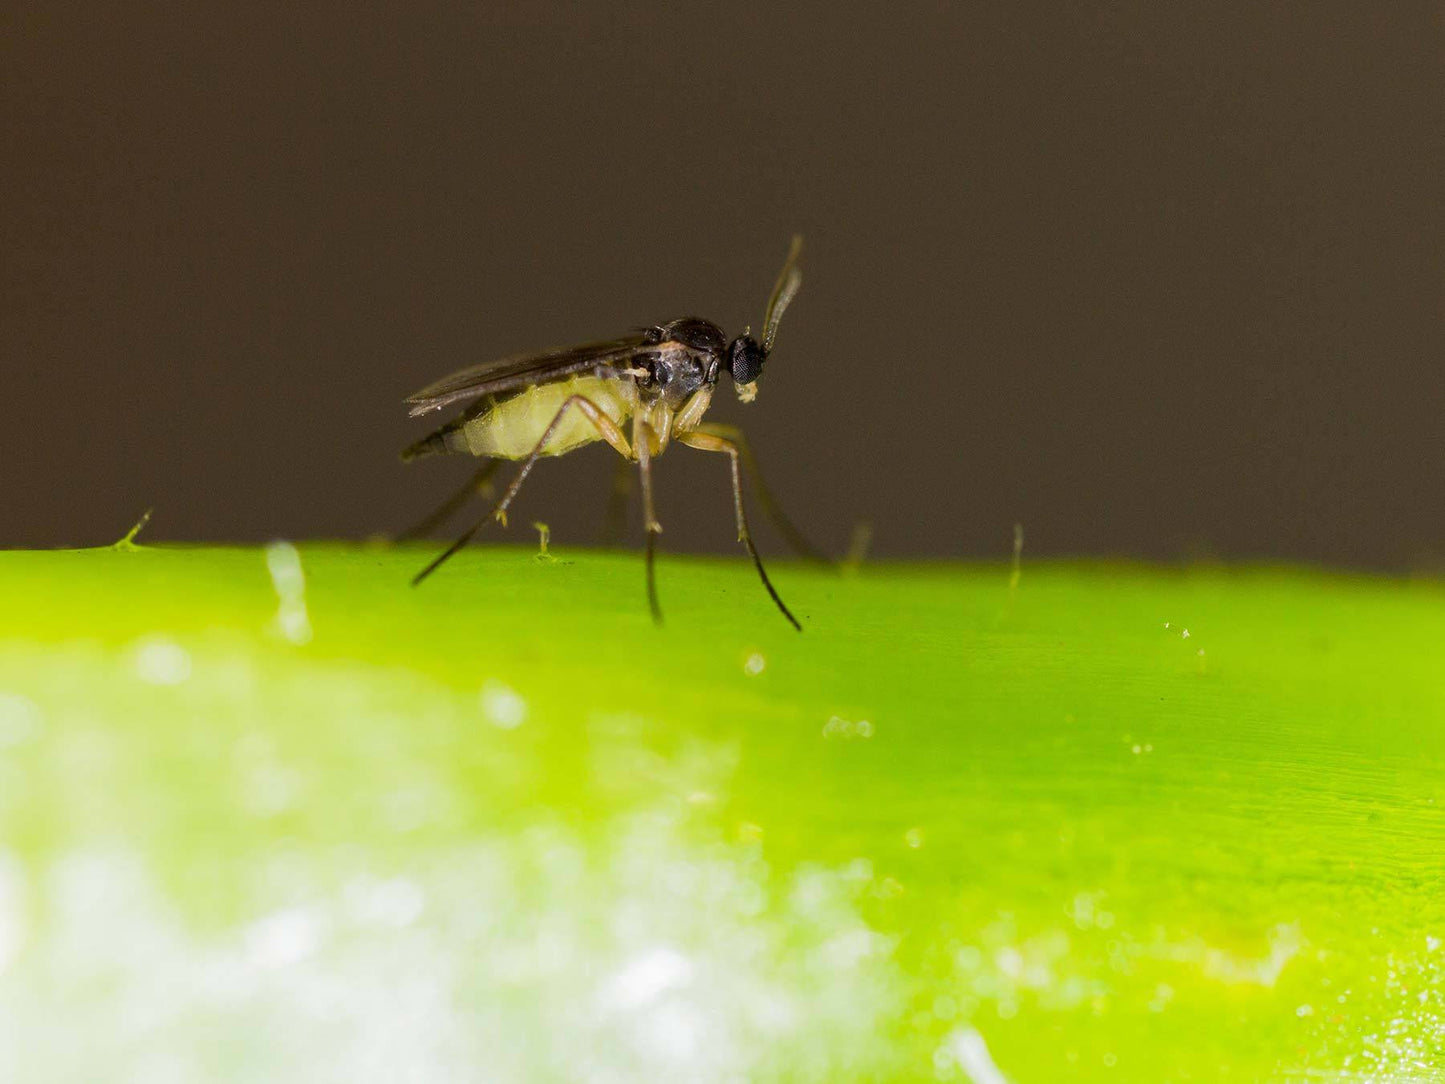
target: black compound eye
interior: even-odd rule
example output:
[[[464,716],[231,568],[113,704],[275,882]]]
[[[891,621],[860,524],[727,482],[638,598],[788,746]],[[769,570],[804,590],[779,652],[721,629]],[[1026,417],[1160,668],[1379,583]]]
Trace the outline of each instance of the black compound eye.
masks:
[[[735,384],[749,384],[756,380],[760,374],[764,358],[761,348],[751,337],[743,336],[733,341],[729,350],[729,372]]]

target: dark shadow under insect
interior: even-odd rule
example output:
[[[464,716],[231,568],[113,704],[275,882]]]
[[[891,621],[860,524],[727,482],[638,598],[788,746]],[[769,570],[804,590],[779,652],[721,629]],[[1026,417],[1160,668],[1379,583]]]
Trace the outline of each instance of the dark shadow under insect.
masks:
[[[786,541],[803,556],[825,561],[788,520],[766,488],[744,436],[736,427],[702,421],[723,371],[732,379],[740,401],[753,401],[765,360],[771,355],[780,319],[800,286],[801,237],[796,237],[769,300],[760,343],[747,331],[730,341],[712,322],[689,317],[645,329],[632,336],[497,360],[454,373],[406,399],[413,417],[465,401],[461,414],[403,451],[404,461],[435,454],[469,454],[487,460],[459,492],[408,534],[423,534],[454,513],[475,495],[489,493],[490,478],[501,459],[521,461],[516,476],[491,509],[413,579],[418,585],[469,541],[492,518],[506,525],[507,510],[539,457],[561,455],[601,439],[627,461],[637,464],[646,530],[645,566],[647,594],[654,619],[661,620],[654,575],[656,538],[661,532],[653,504],[652,463],[673,442],[729,457],[738,538],[751,557],[765,589],[783,616],[801,632],[801,627],[771,583],[751,537],[744,508],[742,474],[745,468],[753,479],[764,508]]]

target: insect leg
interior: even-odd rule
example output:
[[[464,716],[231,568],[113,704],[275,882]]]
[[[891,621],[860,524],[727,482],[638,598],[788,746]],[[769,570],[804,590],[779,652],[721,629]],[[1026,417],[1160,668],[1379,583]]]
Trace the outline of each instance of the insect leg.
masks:
[[[500,466],[501,460],[489,459],[473,473],[465,485],[427,516],[396,536],[397,541],[411,540],[426,535],[446,521],[474,496],[490,497],[492,493],[490,479]]]
[[[416,586],[465,545],[492,518],[506,526],[506,510],[515,497],[525,479],[570,407],[578,408],[605,440],[622,454],[631,457],[631,450],[625,436],[617,425],[594,403],[584,396],[574,394],[567,398],[555,414],[530,454],[526,458],[514,479],[501,498],[488,514],[473,525],[447,549],[413,578],[412,585]]]
[[[632,479],[630,462],[625,459],[615,460],[614,473],[602,526],[601,539],[604,545],[616,546],[620,544],[624,535],[627,506],[631,492]]]
[[[652,489],[651,462],[652,454],[651,447],[652,429],[637,415],[634,430],[634,446],[639,467],[646,536],[645,547],[645,570],[648,599],[654,622],[662,624],[662,616],[656,590],[654,569],[656,536],[662,532],[662,528],[656,519]]]
[[[695,428],[695,432],[709,434],[729,441],[736,446],[741,456],[743,465],[749,473],[765,513],[788,545],[801,557],[818,563],[831,565],[835,563],[810,542],[785,514],[766,485],[751,449],[741,429],[735,426],[721,423],[702,423]]]
[[[700,450],[724,453],[730,455],[733,491],[739,541],[745,545],[754,563],[764,587],[782,614],[801,633],[802,627],[780,598],[770,581],[749,532],[743,504],[740,463],[744,453],[738,442],[712,432],[695,430],[676,436],[680,442]]]

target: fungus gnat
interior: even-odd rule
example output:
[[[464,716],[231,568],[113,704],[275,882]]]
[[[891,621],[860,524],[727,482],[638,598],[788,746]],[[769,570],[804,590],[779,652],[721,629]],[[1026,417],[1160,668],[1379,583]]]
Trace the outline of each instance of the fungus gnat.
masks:
[[[538,457],[562,455],[598,440],[605,440],[622,458],[638,465],[646,530],[645,565],[648,600],[655,620],[661,620],[654,575],[655,539],[661,531],[653,506],[651,463],[674,441],[699,450],[729,455],[738,536],[751,557],[765,589],[785,618],[801,632],[801,626],[772,586],[751,538],[744,509],[740,465],[751,470],[764,506],[786,539],[806,556],[818,557],[782,514],[763,485],[743,435],[736,427],[703,422],[721,374],[727,372],[741,401],[752,402],[763,367],[773,349],[780,320],[799,288],[801,237],[796,236],[766,307],[761,342],[747,331],[729,341],[717,325],[692,316],[647,328],[627,337],[500,359],[453,373],[406,399],[413,417],[466,401],[462,414],[404,450],[403,461],[440,453],[468,454],[488,460],[462,490],[440,508],[427,524],[449,515],[474,493],[481,492],[501,460],[521,460],[520,470],[491,510],[418,574],[412,584],[419,584],[472,538],[491,518],[506,525],[506,512]]]

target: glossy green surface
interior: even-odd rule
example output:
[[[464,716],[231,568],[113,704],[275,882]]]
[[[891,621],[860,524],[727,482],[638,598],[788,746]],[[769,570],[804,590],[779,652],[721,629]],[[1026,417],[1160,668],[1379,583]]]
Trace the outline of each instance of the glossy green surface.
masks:
[[[153,548],[0,555],[0,1080],[1008,1080],[1435,1079],[1445,1067],[1445,599],[1440,585],[1279,570],[1175,570],[1025,561],[1017,589],[998,566],[879,566],[849,578],[779,563],[774,579],[807,630],[788,628],[741,561],[664,557],[659,575],[667,626],[650,625],[635,554],[471,550],[415,592],[405,583],[431,550],[308,545],[277,550]]]

